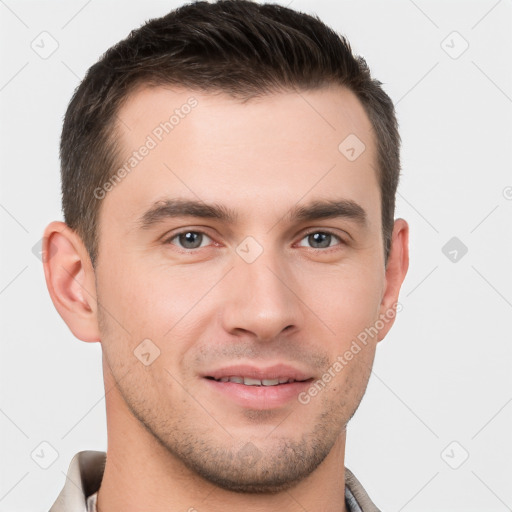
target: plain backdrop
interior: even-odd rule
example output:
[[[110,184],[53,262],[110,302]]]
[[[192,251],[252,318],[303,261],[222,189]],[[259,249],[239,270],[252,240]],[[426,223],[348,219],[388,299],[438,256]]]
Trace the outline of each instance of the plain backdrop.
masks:
[[[378,347],[374,368],[364,400],[348,428],[346,464],[356,475],[382,511],[474,511],[499,512],[512,509],[512,340],[510,322],[512,315],[512,4],[511,0],[451,1],[286,0],[280,3],[318,16],[349,39],[356,53],[363,55],[396,105],[402,139],[402,178],[398,193],[397,216],[409,221],[411,265],[401,293],[402,309],[390,334]],[[1,0],[0,5],[1,64],[0,69],[1,260],[0,271],[1,349],[0,446],[0,512],[47,512],[61,490],[71,457],[80,450],[106,450],[106,421],[100,345],[76,340],[53,308],[46,287],[37,248],[45,225],[61,218],[58,146],[63,115],[73,92],[87,70],[106,49],[150,18],[161,16],[183,2],[78,0],[62,2]],[[47,460],[42,462],[33,454],[45,452]]]

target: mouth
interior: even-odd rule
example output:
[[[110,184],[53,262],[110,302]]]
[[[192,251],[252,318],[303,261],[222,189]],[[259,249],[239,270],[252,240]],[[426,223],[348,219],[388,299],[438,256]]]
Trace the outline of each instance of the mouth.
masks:
[[[219,382],[231,382],[248,386],[276,386],[284,384],[290,384],[296,382],[307,382],[312,380],[312,378],[309,379],[299,380],[287,377],[282,377],[274,379],[260,379],[243,376],[231,376],[227,377],[215,378],[211,376],[208,376],[205,378]]]
[[[211,392],[222,399],[222,404],[234,404],[244,408],[259,409],[276,409],[297,401],[298,394],[306,389],[315,378],[311,375],[287,365],[276,365],[265,368],[259,368],[248,365],[237,365],[215,370],[202,375]]]

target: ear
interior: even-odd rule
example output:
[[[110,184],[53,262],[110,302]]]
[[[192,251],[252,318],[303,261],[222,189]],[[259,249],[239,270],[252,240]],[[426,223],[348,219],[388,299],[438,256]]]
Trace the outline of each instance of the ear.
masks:
[[[100,341],[97,319],[97,303],[94,271],[87,251],[80,237],[63,222],[56,221],[49,224],[44,231],[42,249],[43,263],[46,282],[52,301],[59,314],[75,336],[79,339],[87,342]]]
[[[396,309],[401,310],[397,306],[400,289],[407,272],[409,264],[409,250],[408,246],[409,236],[409,227],[407,222],[403,219],[396,219],[394,225],[391,246],[387,264],[385,278],[386,284],[380,307],[380,318],[385,320],[383,328],[379,330],[377,341],[381,341],[387,334],[394,323],[396,316]]]

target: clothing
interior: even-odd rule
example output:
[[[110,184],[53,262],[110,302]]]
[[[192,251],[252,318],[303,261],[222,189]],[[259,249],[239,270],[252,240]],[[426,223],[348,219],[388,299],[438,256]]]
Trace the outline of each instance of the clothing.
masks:
[[[68,471],[65,484],[57,499],[49,512],[96,512],[96,499],[103,475],[106,461],[106,451],[79,451],[72,459]],[[373,504],[363,487],[353,474],[345,467],[345,499],[348,512],[380,512],[378,508]]]

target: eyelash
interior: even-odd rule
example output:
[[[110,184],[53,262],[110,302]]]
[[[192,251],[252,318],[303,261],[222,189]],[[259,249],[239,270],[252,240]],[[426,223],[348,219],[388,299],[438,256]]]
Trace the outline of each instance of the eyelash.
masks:
[[[330,235],[338,240],[339,244],[336,245],[346,245],[346,242],[340,236],[329,230],[321,230],[317,229],[311,231],[304,234],[300,240],[301,242],[305,238],[313,234],[321,233]],[[209,238],[212,239],[208,234],[203,231],[190,229],[186,229],[188,230],[183,230],[174,234],[170,237],[165,240],[164,243],[165,244],[177,245],[176,244],[172,244],[172,240],[176,239],[181,235],[188,233],[193,233],[200,234],[204,235]],[[323,248],[316,248],[310,247],[308,248],[310,251],[329,252],[337,247],[335,246]],[[200,247],[193,249],[188,249],[177,246],[181,253],[192,253],[204,248],[206,247]]]

